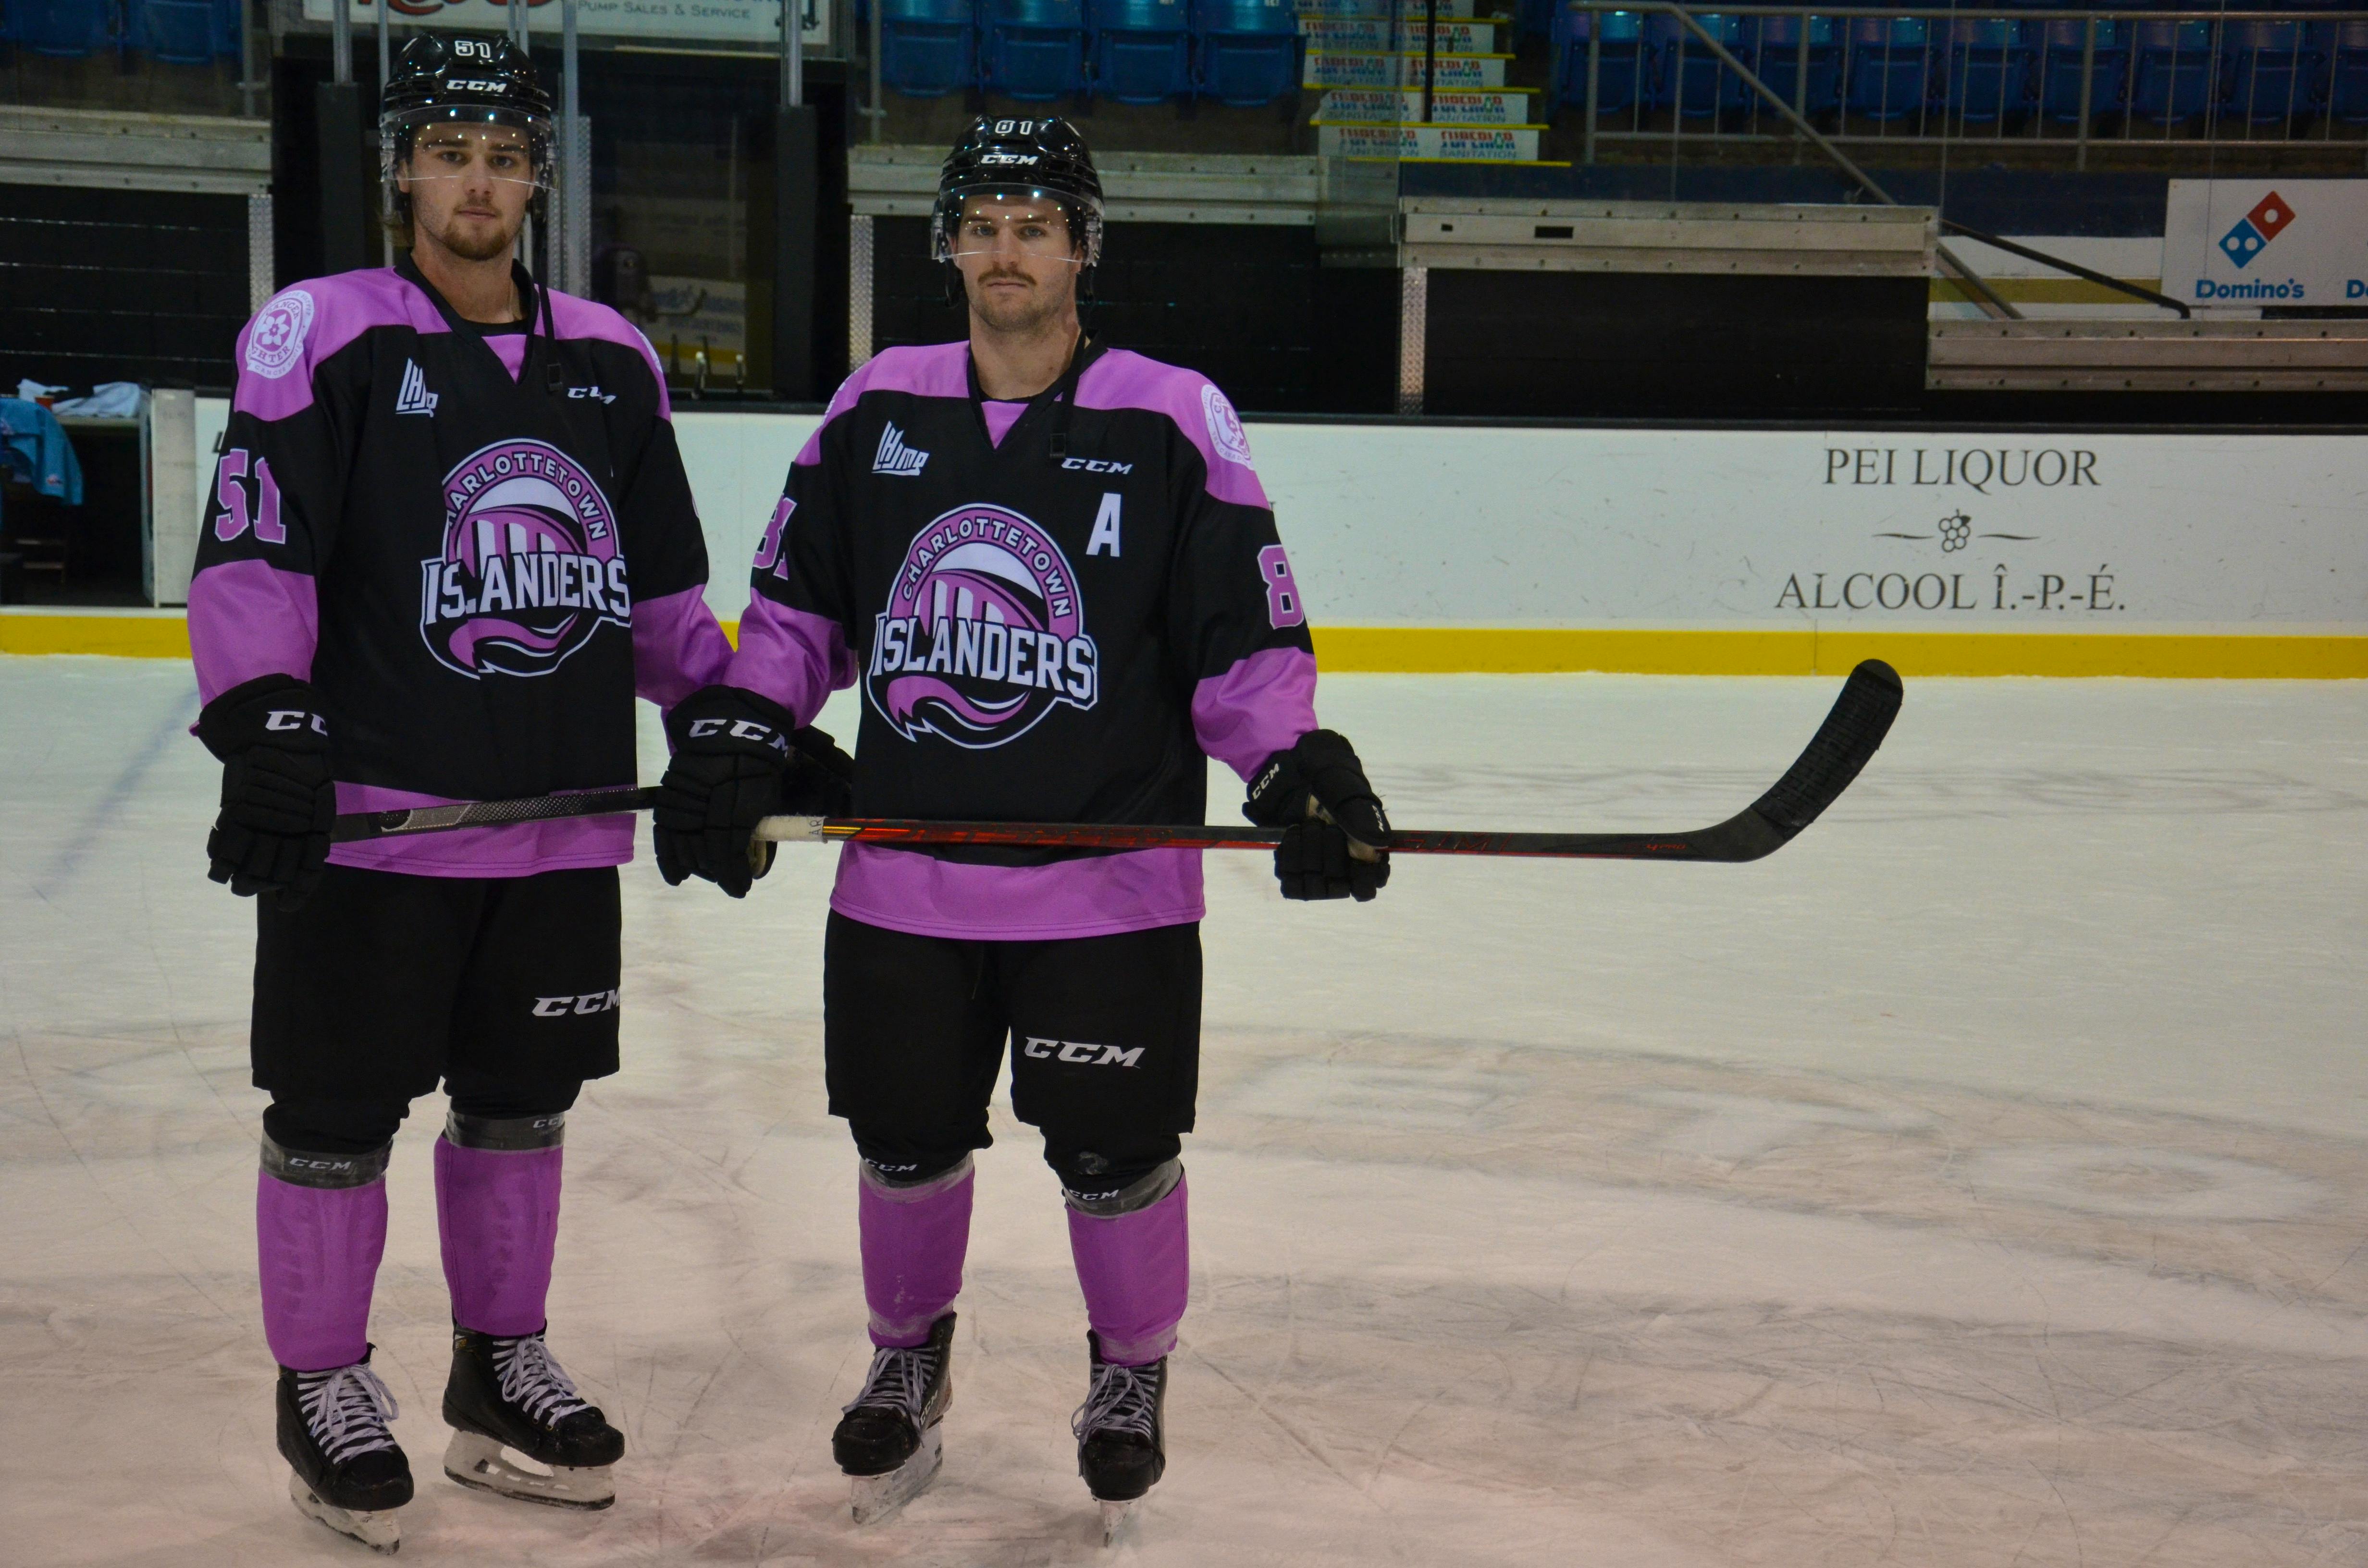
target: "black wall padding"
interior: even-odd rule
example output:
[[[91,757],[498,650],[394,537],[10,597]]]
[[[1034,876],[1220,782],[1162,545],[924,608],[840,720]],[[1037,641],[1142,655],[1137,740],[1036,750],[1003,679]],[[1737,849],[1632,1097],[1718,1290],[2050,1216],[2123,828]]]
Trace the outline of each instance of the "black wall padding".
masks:
[[[225,390],[232,384],[234,339],[248,315],[247,205],[245,197],[18,185],[0,206],[0,382],[12,388],[20,376],[77,387],[112,379]]]
[[[1430,270],[1429,278],[1424,411],[1429,415],[1559,418],[1807,418],[1910,411],[1923,396],[1928,284],[1923,278],[1857,278]]]

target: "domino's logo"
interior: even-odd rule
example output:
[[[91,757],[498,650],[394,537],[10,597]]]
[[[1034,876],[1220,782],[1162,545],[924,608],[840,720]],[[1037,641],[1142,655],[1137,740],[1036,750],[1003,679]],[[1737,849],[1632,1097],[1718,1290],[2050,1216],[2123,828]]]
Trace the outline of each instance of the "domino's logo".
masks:
[[[2218,241],[2219,248],[2237,268],[2245,267],[2292,222],[2294,213],[2291,206],[2273,189]]]

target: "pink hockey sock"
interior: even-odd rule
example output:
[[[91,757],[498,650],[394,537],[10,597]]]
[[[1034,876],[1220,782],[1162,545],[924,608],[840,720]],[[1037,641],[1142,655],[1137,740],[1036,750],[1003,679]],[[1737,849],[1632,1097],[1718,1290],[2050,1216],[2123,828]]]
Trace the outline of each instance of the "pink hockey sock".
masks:
[[[1104,1361],[1137,1367],[1156,1361],[1173,1349],[1189,1295],[1189,1232],[1186,1186],[1180,1175],[1173,1189],[1144,1210],[1107,1219],[1071,1209],[1067,1215],[1073,1256],[1091,1325],[1099,1339]]]
[[[862,1263],[871,1341],[881,1347],[913,1347],[926,1342],[930,1325],[960,1294],[973,1205],[973,1180],[972,1161],[966,1156],[959,1165],[932,1180],[911,1187],[892,1187],[864,1168],[860,1181],[859,1215]]]
[[[387,1200],[383,1175],[359,1185],[328,1187],[292,1183],[266,1171],[258,1173],[256,1217],[259,1277],[266,1338],[278,1364],[301,1371],[324,1370],[359,1363],[368,1353],[368,1320],[376,1273],[383,1255],[387,1225]]]
[[[500,1337],[535,1334],[546,1327],[546,1299],[552,1275],[564,1151],[557,1145],[528,1149],[491,1149],[456,1144],[449,1132],[436,1142],[434,1156],[442,1260],[457,1325]]]

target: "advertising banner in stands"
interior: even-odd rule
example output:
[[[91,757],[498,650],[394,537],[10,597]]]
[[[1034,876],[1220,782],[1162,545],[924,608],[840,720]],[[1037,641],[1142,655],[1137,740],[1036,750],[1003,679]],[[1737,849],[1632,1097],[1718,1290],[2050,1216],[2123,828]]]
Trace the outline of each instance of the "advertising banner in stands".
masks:
[[[587,37],[713,40],[759,46],[779,45],[781,23],[780,0],[578,0],[578,33]],[[507,0],[389,0],[391,24],[505,32],[508,27]],[[831,8],[825,0],[803,0],[802,32],[808,48],[828,45]],[[528,0],[531,32],[557,36],[563,28],[560,0]],[[349,0],[349,16],[357,28],[377,26],[377,0]],[[334,0],[303,0],[303,15],[308,21],[325,23],[332,19]]]
[[[2368,179],[2177,179],[2169,180],[2162,280],[2163,291],[2200,310],[2253,310],[2264,307],[2333,306],[2358,309],[2368,304]]]

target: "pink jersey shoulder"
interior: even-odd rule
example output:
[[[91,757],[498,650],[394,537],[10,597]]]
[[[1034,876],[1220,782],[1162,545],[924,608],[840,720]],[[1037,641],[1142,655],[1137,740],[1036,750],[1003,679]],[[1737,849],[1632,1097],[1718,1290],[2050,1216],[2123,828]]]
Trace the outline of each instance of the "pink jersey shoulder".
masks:
[[[405,324],[420,332],[446,331],[445,324],[424,295],[389,268],[370,268],[297,282],[280,290],[242,330],[236,345],[237,381],[233,407],[266,420],[284,418],[302,410],[314,400],[313,374],[319,365],[373,327]]]
[[[1245,429],[1231,403],[1214,384],[1199,372],[1158,361],[1130,351],[1113,349],[1098,358],[1079,380],[1077,401],[1079,408],[1148,410],[1167,415],[1201,452],[1207,467],[1207,489],[1216,499],[1265,509],[1269,504],[1256,472]]]

